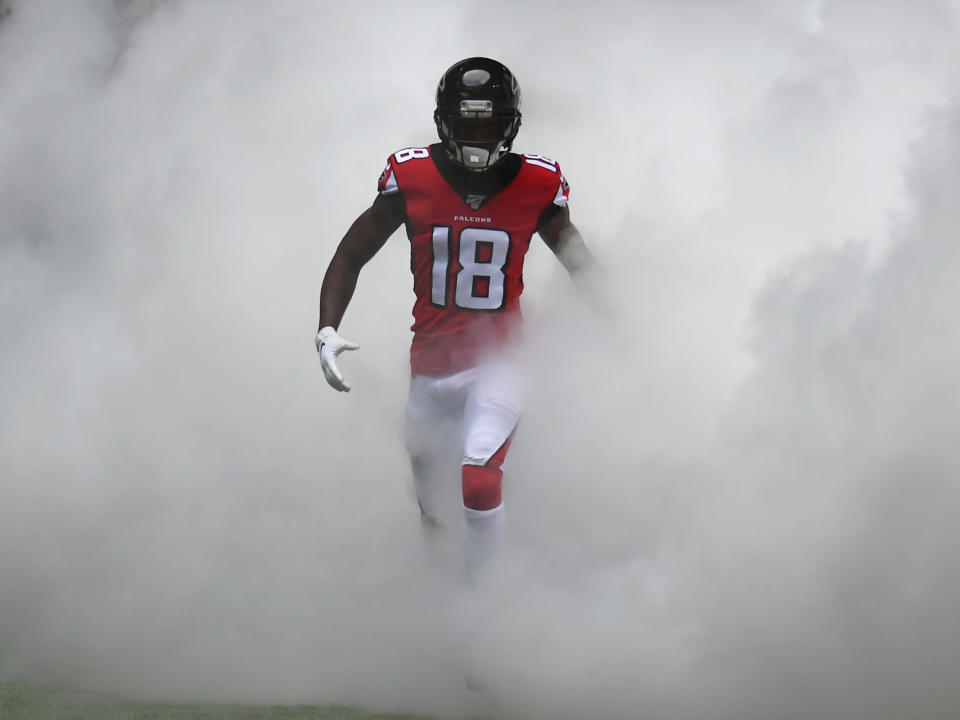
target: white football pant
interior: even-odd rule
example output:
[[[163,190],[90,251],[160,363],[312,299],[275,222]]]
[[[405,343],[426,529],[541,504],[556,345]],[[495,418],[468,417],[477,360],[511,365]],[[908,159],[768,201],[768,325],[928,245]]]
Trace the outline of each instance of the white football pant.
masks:
[[[411,460],[417,497],[427,527],[438,526],[443,515],[440,505],[444,490],[456,481],[454,460],[459,454],[461,491],[465,517],[463,541],[467,573],[471,575],[492,555],[504,534],[505,518],[501,493],[502,465],[521,414],[524,398],[524,382],[519,364],[499,361],[444,377],[412,376],[406,411],[406,444]]]

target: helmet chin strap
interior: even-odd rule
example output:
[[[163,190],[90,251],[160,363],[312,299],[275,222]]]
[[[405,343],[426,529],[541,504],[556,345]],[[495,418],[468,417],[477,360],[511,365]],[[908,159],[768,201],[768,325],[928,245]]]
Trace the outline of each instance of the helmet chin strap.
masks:
[[[458,147],[461,165],[469,170],[478,171],[482,171],[487,169],[496,163],[502,153],[502,145],[498,144],[497,148],[492,152],[484,148],[462,145]]]

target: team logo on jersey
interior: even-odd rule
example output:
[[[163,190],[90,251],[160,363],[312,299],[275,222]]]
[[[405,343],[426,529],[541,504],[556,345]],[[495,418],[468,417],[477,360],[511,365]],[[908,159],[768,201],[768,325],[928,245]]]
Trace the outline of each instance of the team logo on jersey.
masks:
[[[476,210],[483,204],[486,199],[486,195],[482,194],[468,194],[465,199],[466,204],[472,208],[472,209]]]

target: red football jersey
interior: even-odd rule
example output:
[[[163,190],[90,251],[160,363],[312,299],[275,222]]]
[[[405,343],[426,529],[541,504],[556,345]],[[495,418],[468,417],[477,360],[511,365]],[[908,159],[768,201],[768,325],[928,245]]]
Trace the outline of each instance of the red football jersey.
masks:
[[[523,260],[543,213],[552,206],[565,207],[570,191],[557,163],[538,155],[523,155],[519,172],[507,185],[489,197],[467,194],[464,198],[440,173],[432,153],[441,151],[438,146],[403,149],[390,156],[377,187],[382,195],[400,194],[404,200],[406,229],[411,245],[411,263],[415,295],[411,365],[413,373],[434,376],[448,375],[478,365],[487,354],[503,346],[518,327],[521,319],[519,299],[523,289]]]

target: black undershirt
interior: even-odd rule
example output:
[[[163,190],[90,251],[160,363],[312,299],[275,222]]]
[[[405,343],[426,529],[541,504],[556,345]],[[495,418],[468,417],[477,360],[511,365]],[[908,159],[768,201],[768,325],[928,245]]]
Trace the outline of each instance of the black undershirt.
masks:
[[[480,172],[467,170],[457,165],[449,158],[441,144],[437,143],[430,146],[431,156],[440,174],[447,182],[465,201],[471,196],[484,198],[477,206],[478,208],[487,202],[496,194],[508,186],[518,175],[522,166],[522,158],[514,153],[508,153],[490,169]]]

